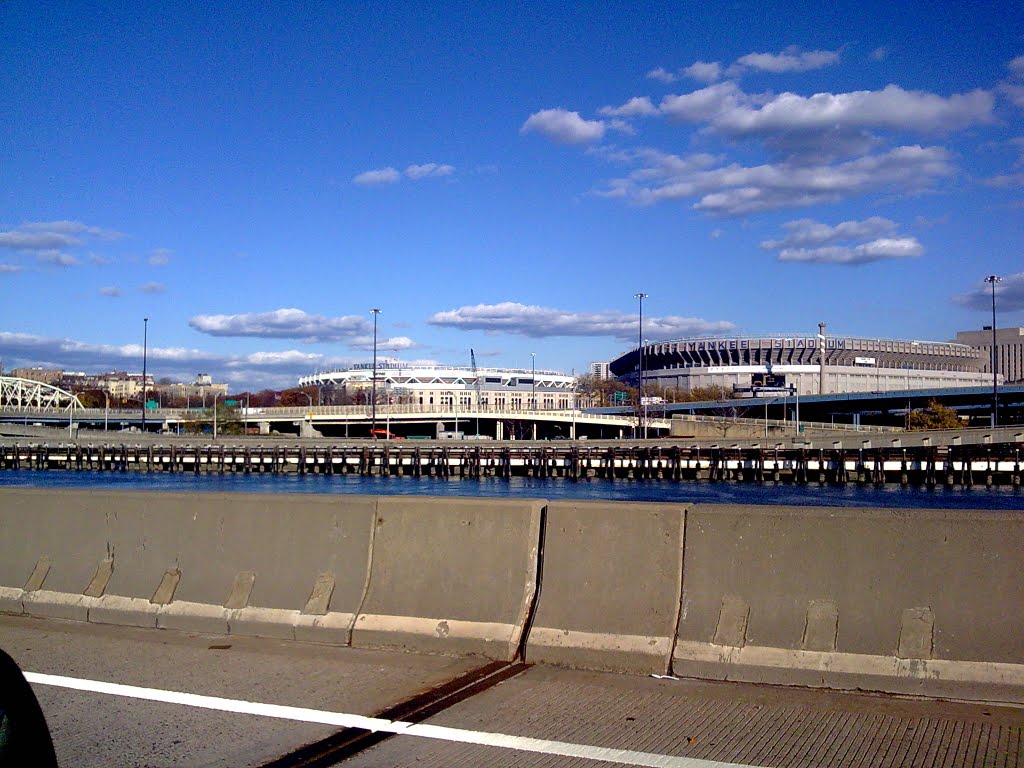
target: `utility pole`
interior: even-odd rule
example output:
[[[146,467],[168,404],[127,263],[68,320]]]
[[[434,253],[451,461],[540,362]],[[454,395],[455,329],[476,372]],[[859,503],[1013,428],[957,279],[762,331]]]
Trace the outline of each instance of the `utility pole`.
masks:
[[[994,275],[989,275],[983,281],[991,284],[992,308],[992,344],[991,355],[992,377],[992,402],[991,425],[994,429],[998,424],[998,394],[997,377],[998,361],[996,335],[996,303],[995,299],[996,285],[1001,281],[1001,277]]]
[[[819,329],[818,335],[819,353],[819,395],[825,394],[825,362],[826,342],[825,329],[827,324],[821,321],[818,325]]]
[[[638,430],[638,436],[646,437],[646,424],[643,417],[643,389],[644,367],[643,332],[643,300],[648,297],[647,293],[639,292],[633,295],[639,302],[638,352],[639,356],[638,399],[637,408]]]
[[[370,311],[373,315],[374,328],[373,333],[373,351],[372,382],[371,389],[372,397],[371,438],[376,438],[376,399],[377,367],[377,317],[382,311],[378,308],[372,308]]]
[[[143,362],[142,385],[142,410],[141,429],[142,433],[146,433],[146,413],[147,395],[146,391],[147,373],[147,356],[148,334],[148,317],[144,317],[144,351]]]

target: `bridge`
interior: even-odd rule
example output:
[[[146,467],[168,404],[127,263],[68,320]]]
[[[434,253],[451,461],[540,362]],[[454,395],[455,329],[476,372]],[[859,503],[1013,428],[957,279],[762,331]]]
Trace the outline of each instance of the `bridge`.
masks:
[[[51,726],[62,763],[80,766],[202,764],[263,766],[344,765],[608,765],[722,768],[726,766],[1020,766],[1024,760],[1024,513],[779,507],[384,496],[130,492],[0,487],[0,642],[25,670]]]
[[[863,424],[902,425],[908,411],[926,408],[933,400],[976,422],[987,421],[991,413],[993,390],[989,387],[956,387],[947,388],[908,389],[873,392],[834,393],[821,395],[779,395],[757,398],[659,404],[649,408],[649,412],[659,417],[677,414],[692,414],[759,417],[766,412],[773,419],[793,420],[798,409],[802,420],[824,423],[859,425]],[[1024,383],[1002,385],[998,388],[1000,424],[1024,424]],[[629,409],[609,407],[593,410],[599,413],[624,413]]]
[[[0,412],[10,413],[69,412],[76,408],[81,409],[82,404],[76,395],[49,384],[16,377],[0,376]]]
[[[342,438],[369,437],[372,426],[400,437],[435,437],[444,432],[496,439],[593,438],[617,438],[637,435],[638,417],[631,413],[594,413],[576,410],[537,409],[533,410],[482,407],[461,411],[445,410],[435,406],[409,405],[378,405],[375,414],[370,406],[321,406],[218,409],[219,428],[223,430],[225,422],[241,423],[243,430],[263,435],[288,434],[306,437],[323,436]],[[0,406],[0,422],[72,427],[76,425],[92,430],[115,431],[143,427],[142,409],[87,408],[45,403],[8,408]],[[186,409],[148,408],[145,417],[146,430],[174,433],[197,429],[212,433],[214,429],[214,409]],[[671,418],[649,415],[644,422],[651,437],[668,433]]]

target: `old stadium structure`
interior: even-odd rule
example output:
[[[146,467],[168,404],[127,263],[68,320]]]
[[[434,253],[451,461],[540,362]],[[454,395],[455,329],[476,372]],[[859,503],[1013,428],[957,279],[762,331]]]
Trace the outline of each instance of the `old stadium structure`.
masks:
[[[525,369],[442,366],[417,366],[395,361],[383,361],[376,364],[376,391],[379,402],[401,402],[415,405],[506,410],[567,410],[575,407],[575,377],[554,371]],[[349,393],[366,392],[373,388],[374,368],[372,364],[357,364],[350,368],[318,372],[301,378],[298,385],[342,389]]]
[[[701,387],[720,386],[741,397],[795,390],[802,394],[873,392],[912,389],[981,386],[992,384],[991,375],[984,372],[985,361],[983,353],[967,344],[820,335],[768,335],[725,337],[699,337],[646,343],[643,347],[634,348],[610,363],[610,373],[636,386],[642,361],[644,387],[654,384],[681,392]]]

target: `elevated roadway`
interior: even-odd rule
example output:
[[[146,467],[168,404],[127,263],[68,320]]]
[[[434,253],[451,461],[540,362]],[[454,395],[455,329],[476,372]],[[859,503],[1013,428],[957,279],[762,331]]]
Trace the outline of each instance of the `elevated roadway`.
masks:
[[[767,412],[772,419],[794,420],[798,407],[801,420],[821,423],[903,425],[909,410],[924,409],[933,400],[971,419],[974,424],[988,420],[992,404],[992,387],[964,387],[959,388],[911,389],[875,392],[837,393],[821,395],[780,396],[685,403],[666,403],[651,407],[649,412],[659,417],[675,414],[692,414],[761,417]],[[1024,424],[1024,383],[999,386],[1000,424]],[[609,414],[625,412],[623,408],[600,408],[594,412]]]
[[[634,413],[594,413],[575,410],[508,410],[485,408],[457,412],[428,406],[387,405],[377,407],[375,422],[372,410],[365,406],[320,406],[255,408],[220,412],[221,428],[226,417],[261,434],[281,433],[306,436],[367,437],[374,422],[377,428],[403,436],[435,437],[441,432],[460,432],[467,435],[479,434],[496,439],[526,439],[557,436],[565,438],[580,436],[615,438],[634,434],[639,421]],[[71,427],[74,423],[93,430],[117,431],[142,426],[141,410],[68,408],[57,411],[46,407],[0,411],[0,422]],[[175,432],[197,424],[212,434],[213,418],[211,410],[155,408],[145,411],[148,430]],[[645,422],[651,435],[665,434],[670,426],[668,417],[649,415]]]

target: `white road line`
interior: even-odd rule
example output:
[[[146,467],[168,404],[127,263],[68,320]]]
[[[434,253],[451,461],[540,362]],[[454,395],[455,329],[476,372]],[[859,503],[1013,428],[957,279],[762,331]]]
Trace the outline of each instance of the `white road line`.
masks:
[[[30,672],[24,672],[29,683],[221,711],[366,730],[461,743],[580,758],[633,766],[649,766],[653,768],[757,768],[738,764],[548,740],[375,718],[358,715],[246,701]]]

